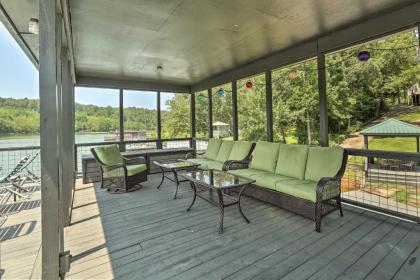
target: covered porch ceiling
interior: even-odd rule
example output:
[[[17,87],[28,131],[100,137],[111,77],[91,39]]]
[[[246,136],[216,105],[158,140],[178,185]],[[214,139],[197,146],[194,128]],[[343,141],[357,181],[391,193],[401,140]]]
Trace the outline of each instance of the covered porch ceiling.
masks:
[[[270,58],[275,54],[303,44],[382,15],[419,3],[415,0],[320,0],[316,1],[298,0],[246,0],[158,0],[154,1],[146,0],[69,0],[70,26],[73,42],[75,72],[81,85],[111,81],[141,82],[146,83],[171,85],[179,88],[190,86],[197,90],[202,86],[223,81],[223,79],[211,80],[224,74]],[[34,63],[38,63],[39,49],[38,36],[31,34],[18,34],[27,31],[29,18],[38,16],[38,0],[0,0],[1,8],[0,18]],[[253,72],[242,71],[239,76]],[[419,10],[412,12],[419,18]],[[364,29],[355,31],[363,33]],[[157,66],[163,67],[159,72]]]

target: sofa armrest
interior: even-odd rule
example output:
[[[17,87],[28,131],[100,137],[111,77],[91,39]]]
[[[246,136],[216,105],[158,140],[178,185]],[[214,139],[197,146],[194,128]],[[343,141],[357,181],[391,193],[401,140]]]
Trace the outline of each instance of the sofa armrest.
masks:
[[[138,156],[140,157],[134,157],[130,158],[124,157],[123,156],[124,164],[128,165],[145,164],[147,163],[146,159],[143,157],[142,157]]]
[[[316,191],[317,201],[322,201],[327,200],[340,195],[341,193],[341,177],[336,176],[338,177],[329,177],[321,178],[318,183]]]
[[[187,159],[196,158],[198,154],[199,155],[204,155],[205,153],[205,151],[192,151],[194,152],[190,152],[186,154],[185,159]]]
[[[226,171],[231,170],[244,169],[248,168],[250,161],[248,160],[229,160],[225,162],[224,162],[223,166],[223,170]]]

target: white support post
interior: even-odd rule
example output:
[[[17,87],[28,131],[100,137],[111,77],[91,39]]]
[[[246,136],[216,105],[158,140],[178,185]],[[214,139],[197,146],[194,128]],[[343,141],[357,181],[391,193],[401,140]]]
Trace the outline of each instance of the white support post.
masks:
[[[57,68],[57,25],[61,28],[61,24],[57,19],[57,4],[56,0],[39,0],[40,24],[40,33],[39,37],[40,47],[39,91],[40,99],[41,173],[42,192],[41,193],[42,206],[41,210],[42,224],[42,279],[58,279],[59,275],[59,257],[60,249],[59,194],[60,190],[59,183],[59,162],[58,139],[58,112],[57,108],[58,96],[57,79],[60,72]]]

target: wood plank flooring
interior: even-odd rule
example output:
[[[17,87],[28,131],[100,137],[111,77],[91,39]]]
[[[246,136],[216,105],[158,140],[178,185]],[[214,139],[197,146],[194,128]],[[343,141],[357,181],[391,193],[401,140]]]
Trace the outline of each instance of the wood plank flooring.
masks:
[[[73,256],[70,272],[66,275],[66,279],[381,279],[420,279],[420,226],[412,223],[345,205],[344,217],[340,218],[338,212],[330,214],[323,221],[321,234],[314,232],[314,222],[274,206],[248,198],[243,199],[242,206],[251,223],[246,225],[235,206],[225,209],[225,230],[222,235],[218,234],[218,210],[199,198],[190,212],[185,212],[192,198],[188,184],[181,185],[178,199],[173,199],[173,183],[166,181],[158,191],[156,187],[160,180],[160,175],[152,175],[141,190],[132,193],[112,195],[91,185],[77,185],[71,226],[65,228],[65,246]],[[0,229],[2,240],[0,246],[0,279],[29,279],[33,273],[35,260],[39,252],[41,239],[40,224],[40,194],[38,190],[30,200],[1,209],[8,214],[8,220]]]

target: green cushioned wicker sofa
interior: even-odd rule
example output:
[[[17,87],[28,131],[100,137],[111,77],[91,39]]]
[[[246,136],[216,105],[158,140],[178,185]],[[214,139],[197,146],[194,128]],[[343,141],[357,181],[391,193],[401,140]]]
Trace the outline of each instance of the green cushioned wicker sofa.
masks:
[[[200,164],[200,169],[213,169],[221,171],[226,170],[226,166],[229,162],[234,161],[248,161],[255,145],[255,143],[247,141],[237,141],[214,139],[210,139],[205,153],[187,154],[187,161],[189,161]],[[189,158],[192,156],[196,156],[199,155],[205,155],[201,158]]]
[[[322,217],[334,210],[339,210],[342,217],[340,190],[341,179],[344,173],[347,160],[347,152],[339,147],[315,147],[304,145],[295,145],[265,142],[257,142],[251,158],[241,161],[231,161],[227,163],[225,168],[231,173],[256,180],[255,184],[247,189],[245,194],[276,205],[312,219],[316,222],[315,230],[320,232]]]

